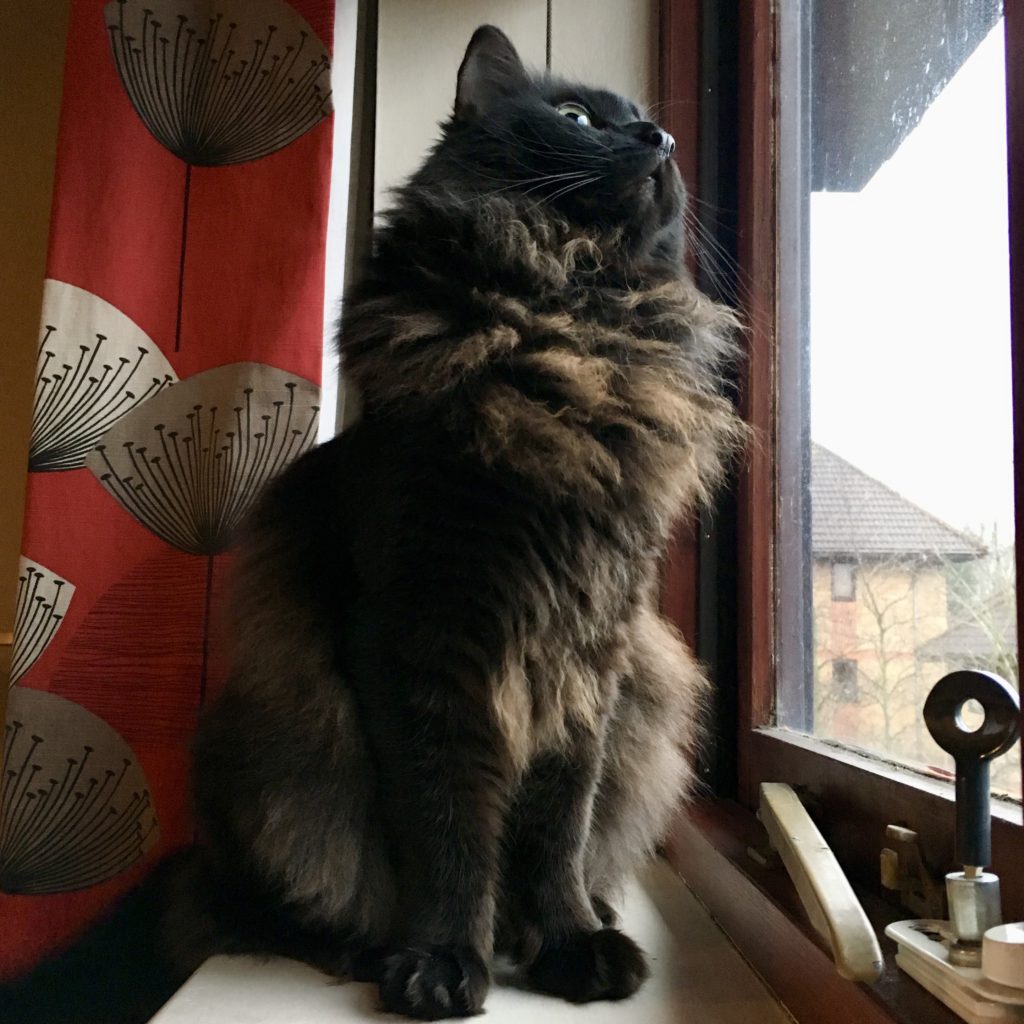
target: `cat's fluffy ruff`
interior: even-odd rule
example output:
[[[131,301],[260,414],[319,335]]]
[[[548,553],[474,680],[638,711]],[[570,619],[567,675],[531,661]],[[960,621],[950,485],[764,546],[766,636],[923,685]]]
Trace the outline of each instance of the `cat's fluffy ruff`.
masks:
[[[743,428],[721,390],[720,369],[733,352],[734,314],[705,297],[679,267],[647,266],[619,231],[590,232],[572,225],[540,204],[486,196],[470,200],[428,188],[407,188],[379,234],[374,267],[385,275],[358,289],[347,306],[341,341],[345,370],[368,408],[379,414],[432,408],[485,462],[520,473],[551,493],[606,502],[644,501],[668,524],[720,484],[726,458],[743,437]]]

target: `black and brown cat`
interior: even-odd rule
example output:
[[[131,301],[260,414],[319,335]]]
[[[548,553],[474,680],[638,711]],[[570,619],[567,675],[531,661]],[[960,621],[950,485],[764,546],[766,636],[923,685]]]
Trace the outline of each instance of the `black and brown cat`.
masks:
[[[675,520],[717,484],[744,431],[719,385],[736,320],[700,293],[684,269],[683,192],[670,136],[618,95],[528,73],[505,35],[486,25],[474,34],[459,72],[454,112],[432,152],[386,213],[360,285],[347,296],[340,336],[344,372],[363,398],[360,422],[287,468],[264,496],[241,544],[234,594],[232,672],[223,691],[204,716],[195,747],[195,798],[200,841],[169,874],[163,930],[184,973],[211,951],[267,951],[302,957],[335,974],[376,979],[383,1008],[426,1020],[474,1014],[483,1007],[493,953],[508,953],[534,988],[578,1002],[629,997],[648,973],[641,950],[614,926],[614,904],[626,876],[650,853],[687,786],[706,678],[657,609],[658,564]]]

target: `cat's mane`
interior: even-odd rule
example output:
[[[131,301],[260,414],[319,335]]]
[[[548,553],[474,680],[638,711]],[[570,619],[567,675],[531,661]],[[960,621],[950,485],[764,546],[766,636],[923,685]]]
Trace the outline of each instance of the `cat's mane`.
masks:
[[[653,504],[669,520],[719,484],[727,458],[742,440],[742,429],[722,388],[722,370],[734,356],[735,314],[702,294],[685,271],[648,259],[622,231],[587,232],[540,203],[495,195],[468,199],[436,190],[409,187],[401,194],[380,232],[366,280],[349,298],[340,339],[345,370],[371,415],[437,416],[463,437],[464,445],[487,463],[520,473],[548,492],[597,500],[613,493]]]

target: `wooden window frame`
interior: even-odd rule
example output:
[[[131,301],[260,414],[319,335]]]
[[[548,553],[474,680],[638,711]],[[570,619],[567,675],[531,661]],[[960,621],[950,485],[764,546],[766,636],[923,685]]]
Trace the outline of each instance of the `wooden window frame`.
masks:
[[[926,861],[939,872],[953,868],[953,808],[949,785],[773,725],[777,672],[775,645],[777,630],[791,627],[776,621],[776,546],[776,437],[783,411],[776,400],[780,359],[790,325],[780,275],[776,160],[780,107],[777,7],[773,0],[746,0],[733,6],[738,40],[736,174],[738,186],[736,252],[747,331],[747,355],[739,383],[741,411],[758,435],[739,472],[735,490],[735,535],[726,546],[736,578],[733,629],[725,641],[735,646],[736,693],[726,693],[731,676],[718,674],[720,697],[734,708],[729,720],[735,764],[716,794],[681,812],[665,848],[668,857],[799,1021],[952,1021],[959,1020],[888,963],[884,978],[874,986],[853,985],[840,979],[800,911],[788,879],[759,868],[746,852],[761,833],[753,817],[761,781],[784,781],[800,788],[846,872],[865,895],[870,914],[878,923],[908,915],[871,899],[879,890],[878,867],[886,825],[900,823],[917,830]],[[708,195],[700,180],[702,119],[710,89],[700,69],[716,59],[706,23],[726,6],[714,0],[662,0],[661,91],[667,126],[679,141],[683,174],[693,191]],[[1017,551],[1024,549],[1024,4],[1005,4],[1010,212],[1012,358],[1018,513],[1016,528]],[[699,530],[682,527],[668,559],[664,608],[701,654],[708,586]],[[1024,919],[1024,828],[1019,805],[996,806],[993,818],[993,867],[1001,877],[1006,919]],[[1017,563],[1018,592],[1024,595],[1024,559]],[[1019,604],[1019,635],[1024,636],[1024,600]]]

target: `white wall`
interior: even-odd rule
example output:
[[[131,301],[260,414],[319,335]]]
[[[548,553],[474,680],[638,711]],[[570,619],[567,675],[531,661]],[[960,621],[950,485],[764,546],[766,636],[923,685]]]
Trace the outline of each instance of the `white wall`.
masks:
[[[322,397],[318,440],[323,441],[334,435],[336,429],[338,404],[338,360],[334,344],[340,310],[345,274],[347,221],[349,205],[350,159],[353,113],[354,74],[358,0],[337,0],[336,5],[332,65],[332,96],[334,108],[331,179],[326,247],[324,310],[324,345],[322,371]]]

